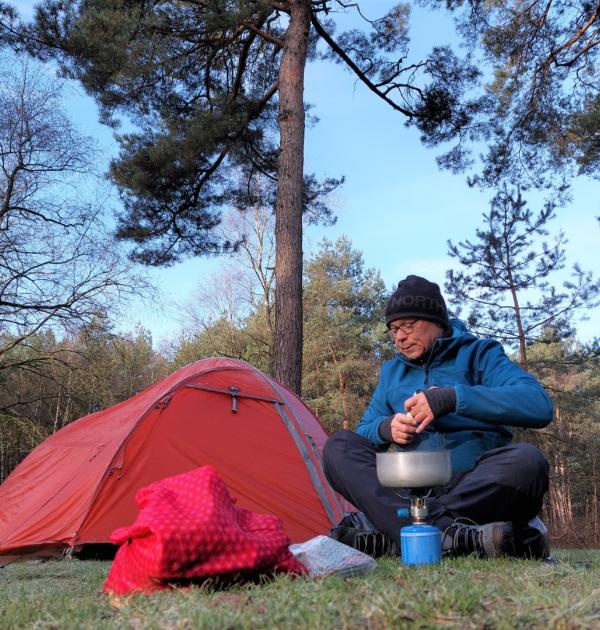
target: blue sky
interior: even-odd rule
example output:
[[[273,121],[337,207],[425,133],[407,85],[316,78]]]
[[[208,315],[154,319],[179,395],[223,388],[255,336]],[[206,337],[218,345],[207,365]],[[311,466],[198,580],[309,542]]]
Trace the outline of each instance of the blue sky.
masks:
[[[305,255],[314,252],[322,238],[333,240],[342,235],[348,236],[356,249],[362,251],[366,266],[378,269],[390,290],[402,277],[414,273],[443,284],[445,270],[453,265],[447,254],[447,238],[456,241],[471,237],[488,207],[489,193],[467,187],[464,175],[453,175],[438,168],[434,159],[439,151],[422,147],[417,131],[405,128],[403,117],[395,112],[340,67],[325,61],[307,65],[305,99],[315,107],[312,111],[320,121],[306,132],[305,170],[321,176],[346,176],[346,183],[333,200],[339,221],[331,228],[308,228],[305,238]],[[218,267],[220,259],[193,259],[167,269],[153,271],[152,276],[165,295],[165,304],[161,308],[140,304],[132,307],[122,327],[131,329],[138,321],[152,332],[156,342],[172,339],[180,327],[178,310],[172,306],[188,299],[199,282]],[[574,185],[572,203],[559,210],[558,217],[551,225],[554,230],[563,229],[568,237],[567,252],[568,267],[577,261],[583,268],[600,272],[599,258],[600,228],[595,217],[600,215],[600,181],[579,177]],[[75,86],[70,86],[67,101],[71,115],[82,130],[96,138],[106,163],[117,150],[110,131],[98,125],[96,105]],[[450,23],[441,15],[415,18],[411,38],[423,52],[433,43],[447,43],[451,36]],[[585,340],[600,334],[600,315],[597,308],[589,321],[578,324],[579,335]],[[371,0],[363,5],[376,17],[393,3],[386,0]],[[29,14],[34,2],[11,2]],[[532,199],[530,208],[537,208]]]

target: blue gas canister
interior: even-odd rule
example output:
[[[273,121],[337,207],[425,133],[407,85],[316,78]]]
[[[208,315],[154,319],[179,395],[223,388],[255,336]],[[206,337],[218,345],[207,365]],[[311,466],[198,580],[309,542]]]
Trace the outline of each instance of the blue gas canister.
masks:
[[[441,532],[439,528],[426,524],[413,524],[403,527],[400,531],[401,553],[401,558],[403,563],[409,565],[432,564],[440,563],[442,558],[442,551]]]

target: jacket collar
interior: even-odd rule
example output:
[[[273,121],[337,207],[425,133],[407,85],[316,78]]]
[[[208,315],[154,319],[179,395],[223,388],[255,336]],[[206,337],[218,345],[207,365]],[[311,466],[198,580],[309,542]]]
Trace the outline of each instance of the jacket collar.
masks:
[[[459,347],[468,339],[476,339],[476,337],[469,332],[463,321],[456,319],[451,319],[447,328],[441,336],[435,340],[430,350],[416,360],[411,360],[400,353],[396,354],[398,359],[411,366],[425,367],[435,363],[439,363],[455,349]]]

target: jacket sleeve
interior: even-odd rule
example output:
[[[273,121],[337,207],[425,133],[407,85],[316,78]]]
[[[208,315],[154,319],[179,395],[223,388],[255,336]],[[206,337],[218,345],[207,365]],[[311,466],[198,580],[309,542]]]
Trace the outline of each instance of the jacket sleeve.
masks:
[[[385,364],[382,368],[379,381],[374,391],[369,405],[356,428],[355,432],[377,445],[386,443],[379,435],[379,427],[382,422],[386,420],[395,413],[387,401],[386,390],[384,383],[385,379]]]
[[[522,369],[507,357],[500,343],[493,340],[480,340],[475,367],[478,373],[478,385],[473,386],[460,384],[455,386],[457,398],[456,411],[460,415],[494,423],[519,427],[542,428],[551,422],[553,414],[553,406],[550,397],[535,377]]]

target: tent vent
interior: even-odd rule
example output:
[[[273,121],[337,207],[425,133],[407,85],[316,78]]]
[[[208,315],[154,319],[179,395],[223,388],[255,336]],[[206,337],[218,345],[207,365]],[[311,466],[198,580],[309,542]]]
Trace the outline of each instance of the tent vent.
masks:
[[[232,398],[232,411],[233,413],[237,413],[238,398],[238,394],[240,390],[240,388],[235,386],[229,386],[228,389],[231,394]]]

